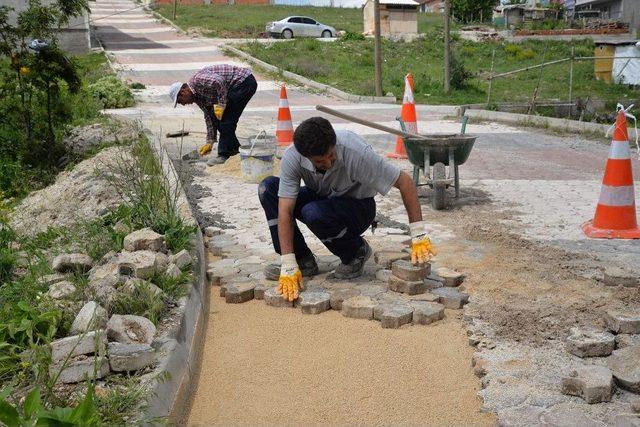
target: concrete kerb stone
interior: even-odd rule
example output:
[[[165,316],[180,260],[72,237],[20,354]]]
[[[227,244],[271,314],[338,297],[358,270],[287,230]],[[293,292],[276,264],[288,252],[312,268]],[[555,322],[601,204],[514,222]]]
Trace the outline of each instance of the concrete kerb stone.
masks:
[[[192,239],[194,254],[192,265],[193,279],[182,312],[178,327],[162,338],[172,345],[171,351],[158,351],[158,364],[155,370],[156,378],[151,385],[151,391],[143,419],[155,419],[167,417],[171,424],[184,424],[187,418],[196,381],[200,370],[202,350],[204,345],[204,336],[210,301],[209,283],[206,279],[206,270],[204,240],[200,228],[197,229]],[[145,133],[160,165],[170,190],[177,195],[178,211],[187,224],[198,226],[177,173],[167,151],[151,132],[145,129]]]
[[[308,79],[304,77],[277,67],[260,60],[228,44],[221,46],[221,50],[226,50],[241,58],[270,72],[274,72],[298,83],[321,91],[351,102],[389,103],[396,104],[396,97],[388,97],[364,96],[347,93],[331,86],[327,85]]]

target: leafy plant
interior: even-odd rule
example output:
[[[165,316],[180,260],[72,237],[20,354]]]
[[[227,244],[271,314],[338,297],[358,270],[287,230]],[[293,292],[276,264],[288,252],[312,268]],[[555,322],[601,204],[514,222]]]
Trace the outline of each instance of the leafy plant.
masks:
[[[147,318],[156,325],[160,317],[166,309],[166,305],[162,295],[155,293],[147,283],[140,283],[131,290],[118,292],[110,308],[112,314],[132,314],[142,316]]]
[[[132,106],[135,102],[132,93],[125,83],[115,76],[106,76],[88,86],[88,91],[95,99],[99,100],[103,108],[122,108]]]
[[[20,301],[13,309],[13,316],[5,323],[0,324],[0,342],[5,342],[21,348],[26,348],[32,345],[36,345],[50,342],[51,338],[55,335],[60,317],[60,312],[55,310],[42,312],[31,304],[25,301]]]

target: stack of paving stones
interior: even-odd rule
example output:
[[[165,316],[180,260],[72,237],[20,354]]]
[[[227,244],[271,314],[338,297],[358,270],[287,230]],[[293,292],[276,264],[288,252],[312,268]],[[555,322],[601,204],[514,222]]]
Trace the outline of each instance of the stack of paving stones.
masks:
[[[243,303],[256,299],[272,307],[289,308],[299,308],[303,314],[316,315],[329,310],[340,311],[345,317],[379,321],[383,328],[398,328],[407,324],[427,325],[444,318],[445,309],[461,309],[468,301],[469,295],[459,290],[465,276],[450,269],[441,268],[432,273],[430,264],[413,266],[409,260],[410,256],[407,252],[379,251],[374,254],[375,265],[366,267],[364,276],[353,280],[337,280],[329,273],[340,263],[339,259],[333,256],[319,256],[318,261],[321,273],[317,276],[304,281],[305,288],[295,302],[286,301],[277,291],[277,282],[266,280],[262,270],[269,261],[266,256],[252,255],[250,251],[233,237],[214,227],[207,227],[204,234],[208,237],[207,245],[212,255],[221,258],[209,264],[206,274],[212,285],[220,287],[219,294],[229,304]]]
[[[592,358],[600,362],[597,364],[586,364],[570,372],[568,376],[562,379],[562,392],[568,395],[579,396],[590,404],[610,401],[616,386],[636,394],[640,394],[640,310],[626,309],[628,310],[607,310],[604,319],[608,330],[604,331],[586,328],[572,328],[566,342],[566,348],[568,352],[586,361]],[[629,422],[636,422],[627,425],[638,425],[640,421],[636,418],[628,418]]]

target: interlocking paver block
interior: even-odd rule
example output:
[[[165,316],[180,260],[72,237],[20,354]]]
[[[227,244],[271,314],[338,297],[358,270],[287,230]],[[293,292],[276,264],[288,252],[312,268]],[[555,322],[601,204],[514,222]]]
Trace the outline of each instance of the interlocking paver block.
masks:
[[[342,310],[343,301],[350,298],[360,295],[360,291],[354,288],[348,288],[344,289],[331,290],[330,294],[330,305],[332,309],[338,311]]]
[[[265,280],[260,280],[256,285],[254,289],[254,299],[260,300],[264,300],[264,295],[267,290],[278,286],[278,283],[276,282]]]
[[[391,269],[393,262],[400,260],[410,260],[411,258],[410,254],[405,252],[397,251],[388,251],[384,250],[382,251],[378,251],[374,253],[374,259],[375,263],[382,266],[386,269]]]
[[[410,298],[411,301],[415,301],[432,302],[436,303],[439,302],[439,297],[431,293],[425,293],[416,295],[412,295]]]
[[[385,304],[385,305],[376,307],[374,310],[374,318],[380,321],[383,328],[387,328],[396,329],[401,327],[401,326],[412,322],[413,312],[413,307],[406,304]]]
[[[566,341],[566,345],[567,351],[576,356],[581,357],[604,357],[611,354],[615,347],[615,338],[611,333],[598,331],[589,329],[571,328],[571,332]]]
[[[443,287],[441,288],[434,289],[430,292],[439,297],[439,302],[449,309],[460,309],[467,303],[469,299],[469,294],[462,292],[457,288],[453,287]]]
[[[328,310],[331,309],[330,294],[326,292],[320,291],[303,291],[300,295],[299,305],[303,314],[319,314]]]
[[[441,304],[433,302],[419,301],[412,301],[408,303],[413,309],[413,315],[412,320],[414,324],[420,324],[425,325],[433,323],[444,318],[444,306]]]
[[[389,269],[381,269],[376,272],[376,279],[383,282],[388,282],[389,278],[392,274],[391,270]]]
[[[607,365],[612,372],[618,383],[621,387],[636,393],[640,393],[640,345],[634,345],[619,350],[615,350],[607,360]]]
[[[226,285],[225,299],[226,303],[243,303],[253,299],[254,295],[255,284],[248,282],[237,282]]]
[[[436,269],[437,275],[444,280],[444,286],[451,287],[456,287],[462,284],[465,278],[465,275],[454,270],[445,267],[441,267]]]
[[[610,370],[606,367],[593,365],[595,366],[584,366],[572,371],[569,376],[562,379],[562,393],[564,394],[582,397],[589,404],[605,402],[610,401],[614,386],[613,376]]]
[[[346,317],[362,319],[373,319],[373,310],[379,304],[370,297],[360,295],[344,300],[342,304],[342,314]]]
[[[605,320],[608,328],[613,332],[623,334],[640,334],[640,310],[630,310],[626,311],[618,310],[610,310],[606,312]]]
[[[413,295],[421,294],[427,291],[426,286],[423,280],[415,281],[407,281],[393,275],[388,279],[389,288],[391,291]]]
[[[430,273],[431,267],[429,263],[413,265],[410,261],[403,260],[399,260],[392,263],[391,269],[394,276],[406,281],[423,281]]]
[[[287,301],[281,294],[277,292],[277,287],[272,287],[274,288],[267,289],[264,293],[263,299],[267,305],[275,307],[294,307],[294,302]]]

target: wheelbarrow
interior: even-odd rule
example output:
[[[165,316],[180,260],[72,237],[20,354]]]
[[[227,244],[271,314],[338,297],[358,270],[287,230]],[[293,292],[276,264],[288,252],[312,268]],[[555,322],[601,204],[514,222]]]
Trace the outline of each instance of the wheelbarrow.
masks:
[[[458,167],[466,162],[476,140],[476,136],[465,134],[466,118],[463,119],[462,134],[442,134],[420,135],[406,132],[402,121],[401,126],[403,130],[399,130],[343,113],[317,104],[316,109],[322,112],[402,137],[409,160],[413,166],[413,179],[416,186],[428,185],[435,191],[432,200],[433,209],[440,210],[446,206],[447,187],[453,185],[455,189],[455,196],[459,198],[459,176]],[[421,184],[419,179],[421,168],[427,180]],[[445,166],[449,166],[448,175]],[[433,174],[430,173],[433,166]]]

